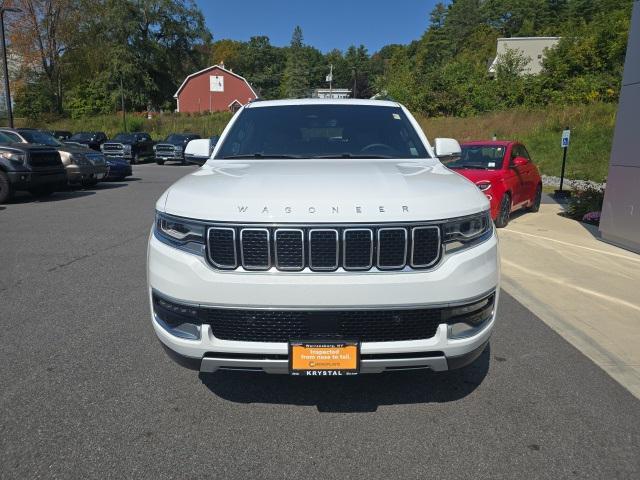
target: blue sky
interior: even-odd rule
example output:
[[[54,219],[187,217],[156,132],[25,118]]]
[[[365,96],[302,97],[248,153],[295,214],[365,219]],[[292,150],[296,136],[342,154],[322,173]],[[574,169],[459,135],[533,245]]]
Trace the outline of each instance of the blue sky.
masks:
[[[344,50],[351,44],[364,44],[371,54],[389,43],[407,43],[420,37],[428,25],[428,16],[437,0],[397,0],[393,1],[371,0],[328,0],[311,2],[307,0],[196,0],[203,12],[208,26],[216,40],[227,38],[244,41],[255,35],[267,35],[275,46],[283,46],[289,43],[293,29],[297,25],[302,26],[305,43],[314,46],[324,52],[336,48]]]

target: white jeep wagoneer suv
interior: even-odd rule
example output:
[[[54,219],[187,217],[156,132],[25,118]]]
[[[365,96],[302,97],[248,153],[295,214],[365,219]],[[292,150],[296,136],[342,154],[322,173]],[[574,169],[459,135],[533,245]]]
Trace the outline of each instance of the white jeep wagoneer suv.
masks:
[[[204,167],[174,183],[156,203],[156,217],[148,247],[148,289],[154,330],[172,357],[203,372],[232,369],[303,375],[344,375],[421,368],[442,371],[458,368],[473,362],[488,344],[496,314],[499,284],[498,242],[489,214],[489,202],[474,184],[444,167],[436,157],[459,153],[457,141],[437,138],[434,151],[414,118],[401,104],[384,100],[306,100],[250,102],[233,117]]]

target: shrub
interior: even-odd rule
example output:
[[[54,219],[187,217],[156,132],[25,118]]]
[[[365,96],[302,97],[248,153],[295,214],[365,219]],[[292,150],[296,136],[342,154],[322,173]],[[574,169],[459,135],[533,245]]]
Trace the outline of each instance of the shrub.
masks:
[[[588,187],[583,190],[578,190],[573,192],[566,209],[566,215],[581,222],[587,214],[592,214],[586,218],[595,221],[594,212],[600,212],[602,208],[604,193],[604,189],[592,187]]]

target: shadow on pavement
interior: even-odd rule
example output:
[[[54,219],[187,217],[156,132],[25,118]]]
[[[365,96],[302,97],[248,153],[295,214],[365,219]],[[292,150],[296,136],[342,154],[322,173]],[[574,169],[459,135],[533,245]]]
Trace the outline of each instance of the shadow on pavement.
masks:
[[[212,393],[225,400],[245,404],[252,403],[285,404],[307,406],[316,406],[319,412],[375,412],[379,406],[405,404],[432,403],[443,403],[458,400],[470,394],[482,383],[488,372],[491,352],[489,344],[479,358],[472,364],[459,370],[437,373],[424,370],[402,371],[351,377],[325,378],[296,377],[247,372],[220,371],[213,374],[200,374],[201,381]]]
[[[17,193],[11,201],[10,204],[21,204],[34,202],[43,203],[55,202],[74,198],[87,197],[85,196],[95,195],[95,191],[89,190],[68,190],[57,192],[48,197],[35,197],[27,193]]]

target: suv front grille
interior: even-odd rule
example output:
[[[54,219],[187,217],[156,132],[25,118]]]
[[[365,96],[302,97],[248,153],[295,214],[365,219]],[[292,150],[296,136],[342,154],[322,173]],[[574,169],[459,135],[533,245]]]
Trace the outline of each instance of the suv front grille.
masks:
[[[29,162],[32,167],[39,168],[62,166],[62,162],[59,154],[57,150],[50,149],[44,150],[38,150],[34,149],[29,151]]]
[[[153,310],[163,321],[172,325],[179,325],[183,323],[208,324],[213,335],[221,340],[252,342],[288,342],[292,340],[355,340],[363,342],[380,342],[418,340],[432,338],[441,324],[453,324],[464,322],[473,325],[486,321],[493,313],[495,306],[495,292],[463,304],[419,307],[408,309],[397,308],[387,309],[301,310],[235,309],[196,305],[185,305],[172,300],[168,300],[153,292]]]
[[[306,270],[331,272],[341,269],[352,271],[363,271],[375,268],[382,270],[401,270],[405,268],[422,269],[435,265],[441,257],[441,246],[440,228],[436,225],[370,226],[338,226],[334,227],[306,226],[242,226],[226,225],[209,227],[207,235],[207,257],[211,265],[218,269],[231,270],[239,269],[265,271],[273,267],[282,271],[299,271]]]
[[[210,324],[214,337],[223,340],[265,342],[286,342],[296,339],[351,339],[366,342],[400,341],[409,340],[427,339],[434,336],[439,325],[442,321],[442,309],[333,311],[281,311],[259,310],[202,309],[202,321]]]

